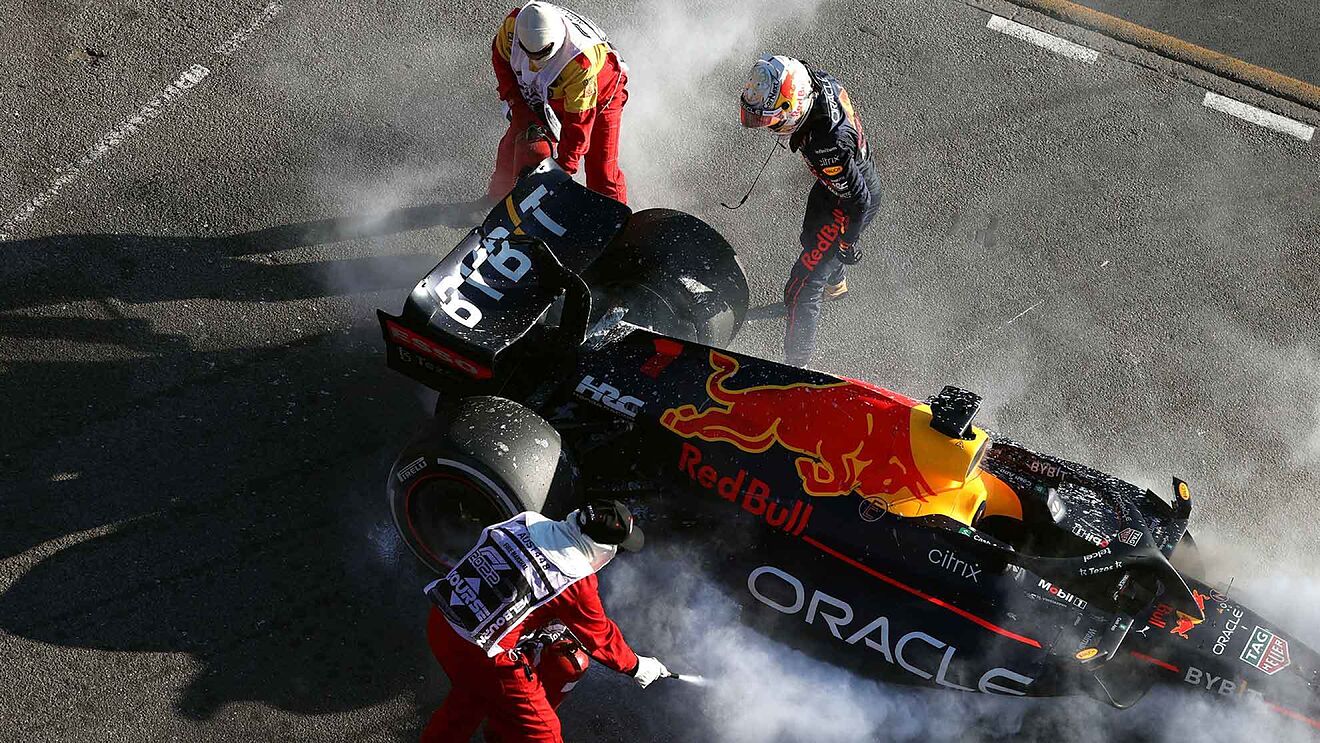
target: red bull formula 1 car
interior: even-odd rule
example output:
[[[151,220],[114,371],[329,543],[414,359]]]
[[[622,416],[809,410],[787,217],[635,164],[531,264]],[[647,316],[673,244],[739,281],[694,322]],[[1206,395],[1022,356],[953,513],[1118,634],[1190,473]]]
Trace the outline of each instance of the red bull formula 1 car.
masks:
[[[979,397],[949,386],[924,402],[876,386],[722,350],[735,335],[749,304],[746,280],[732,248],[715,230],[691,215],[660,208],[638,212],[584,189],[548,161],[522,180],[508,197],[413,289],[400,316],[378,312],[391,367],[441,392],[435,419],[398,457],[387,484],[398,532],[422,562],[441,573],[470,546],[481,526],[529,509],[559,517],[588,497],[621,497],[643,516],[651,542],[691,540],[742,606],[745,620],[799,648],[861,673],[905,683],[1012,696],[1088,694],[1117,707],[1131,706],[1158,682],[1183,686],[1228,700],[1252,698],[1314,725],[1320,709],[1320,655],[1203,579],[1187,527],[1192,493],[1176,479],[1171,500],[1079,464],[1036,451],[973,425]]]

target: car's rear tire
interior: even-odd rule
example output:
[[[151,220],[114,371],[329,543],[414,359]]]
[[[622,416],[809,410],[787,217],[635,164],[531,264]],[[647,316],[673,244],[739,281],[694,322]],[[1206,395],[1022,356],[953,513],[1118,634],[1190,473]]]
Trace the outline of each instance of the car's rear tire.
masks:
[[[525,511],[544,511],[561,508],[565,490],[571,488],[567,468],[561,465],[562,452],[559,434],[549,423],[521,404],[500,397],[465,397],[451,406],[403,449],[392,467],[386,487],[393,518],[401,538],[421,562],[436,572],[445,573],[472,547],[482,528]]]
[[[582,275],[593,290],[593,305],[601,314],[616,306],[628,310],[623,319],[676,337],[714,346],[726,346],[735,337],[749,306],[749,291],[745,273],[734,250],[717,231],[695,216],[669,209],[649,209],[634,213],[605,254]]]

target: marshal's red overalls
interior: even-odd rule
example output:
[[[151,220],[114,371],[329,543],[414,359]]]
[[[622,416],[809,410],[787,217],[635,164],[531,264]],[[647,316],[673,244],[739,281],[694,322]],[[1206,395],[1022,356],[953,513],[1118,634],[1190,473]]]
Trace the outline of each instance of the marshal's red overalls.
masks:
[[[587,48],[567,66],[550,89],[549,104],[562,124],[555,160],[568,173],[575,174],[583,161],[587,187],[624,203],[627,199],[625,179],[618,165],[620,121],[623,107],[628,98],[626,73],[621,67],[618,57],[603,43]],[[551,155],[549,142],[526,142],[525,134],[532,123],[542,123],[523,98],[510,62],[516,16],[520,10],[514,9],[505,19],[492,44],[492,62],[497,80],[499,97],[510,106],[511,123],[499,146],[495,168],[488,190],[489,200],[502,199],[513,186],[519,172]]]
[[[485,718],[489,718],[488,740],[504,743],[562,743],[561,727],[554,709],[565,696],[560,683],[551,684],[525,659],[503,652],[491,658],[477,645],[459,636],[440,612],[433,606],[428,619],[428,640],[434,654],[453,684],[449,695],[431,717],[421,736],[422,743],[467,743]],[[592,657],[615,671],[632,675],[638,666],[637,656],[626,642],[618,626],[606,616],[599,596],[597,576],[591,575],[574,582],[565,591],[531,613],[522,624],[512,629],[499,644],[507,651],[514,649],[521,637],[556,620],[567,627]]]

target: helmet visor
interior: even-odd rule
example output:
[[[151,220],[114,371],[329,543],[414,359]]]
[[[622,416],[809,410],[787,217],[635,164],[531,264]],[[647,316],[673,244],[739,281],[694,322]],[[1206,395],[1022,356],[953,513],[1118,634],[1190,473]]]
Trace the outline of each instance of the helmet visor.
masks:
[[[792,106],[791,99],[791,88],[786,88],[786,79],[776,73],[771,64],[764,60],[760,60],[753,67],[740,96],[741,116],[741,124],[747,128],[762,128],[775,126],[784,120]]]
[[[528,49],[519,39],[518,43],[524,52],[534,61],[542,61],[548,58],[556,50],[557,44],[553,42],[546,46],[541,50],[535,51]]]
[[[742,126],[746,128],[760,128],[771,127],[782,122],[787,112],[780,108],[763,109],[759,107],[749,106],[744,99],[740,106],[740,117]]]

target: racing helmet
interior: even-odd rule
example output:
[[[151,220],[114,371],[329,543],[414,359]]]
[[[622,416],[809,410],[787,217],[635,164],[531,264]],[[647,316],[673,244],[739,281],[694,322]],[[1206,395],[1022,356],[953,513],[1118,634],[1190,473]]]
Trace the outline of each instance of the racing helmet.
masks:
[[[597,499],[587,503],[577,511],[579,528],[583,534],[599,544],[610,545],[632,552],[640,551],[644,544],[644,535],[628,508],[621,501],[605,499]]]
[[[566,23],[563,15],[557,7],[549,3],[534,0],[522,6],[515,20],[515,40],[532,60],[539,61],[547,59],[556,53],[565,41],[567,33]]]
[[[751,69],[740,98],[742,126],[749,128],[768,128],[781,135],[791,135],[808,115],[814,99],[814,87],[810,73],[801,61],[785,56],[767,54],[758,59]]]

